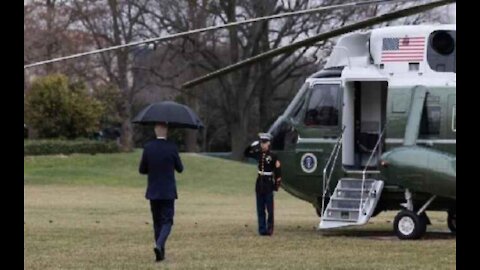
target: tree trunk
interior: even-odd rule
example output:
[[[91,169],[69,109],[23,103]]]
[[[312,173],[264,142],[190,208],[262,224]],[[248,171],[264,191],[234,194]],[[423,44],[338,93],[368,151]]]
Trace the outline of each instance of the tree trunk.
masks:
[[[127,79],[127,75],[125,74],[123,79],[124,83],[120,83],[121,89],[124,94],[124,102],[122,110],[122,120],[123,118],[122,127],[122,132],[120,140],[121,145],[123,151],[129,151],[133,150],[133,132],[131,120],[132,116],[131,104],[130,97],[129,99],[131,89],[129,88]],[[122,72],[119,72],[120,76],[122,76]]]
[[[47,35],[46,54],[46,58],[48,59],[52,59],[54,50],[55,35],[53,27],[54,27],[54,19],[55,5],[55,1],[53,0],[47,0],[46,2],[47,14],[46,21],[47,31]],[[45,67],[46,73],[49,74],[53,72],[53,65],[52,63],[48,63]]]
[[[262,84],[262,88],[260,93],[259,94],[259,130],[263,132],[267,128],[266,125],[268,124],[269,116],[269,105],[270,103],[268,94],[267,96],[268,91],[267,89],[269,84],[269,83],[266,79]]]
[[[121,148],[124,151],[131,151],[133,148],[133,139],[132,141],[133,136],[132,125],[130,121],[130,117],[126,118],[125,117],[122,123],[122,134],[120,138],[120,142]]]
[[[259,85],[259,131],[266,131],[269,119],[269,115],[271,106],[271,97],[273,93],[272,88],[272,83],[273,79],[271,73],[267,71],[272,64],[272,59],[267,59],[259,63],[259,73],[261,77]],[[269,25],[268,21],[262,24],[261,36],[260,41],[260,52],[266,52],[270,50],[269,31]],[[271,1],[273,3],[268,3],[269,1],[259,2],[258,12],[258,16],[265,16],[271,13],[269,12],[275,5],[275,3]]]
[[[272,85],[273,78],[272,77],[271,72],[266,72],[262,79],[260,83],[259,104],[259,130],[264,131],[269,128],[268,127],[271,115],[272,107],[273,86]],[[261,63],[260,66],[261,72],[265,72],[263,71],[269,68],[267,67],[272,63]],[[271,60],[266,60],[269,62]]]
[[[196,0],[188,0],[188,12],[189,20],[191,24],[193,29],[203,28],[206,24],[206,14],[205,9],[207,2],[202,0],[202,6],[199,6]],[[185,140],[186,152],[199,152],[198,142],[197,144],[198,131],[196,130],[187,129],[185,133]],[[200,35],[194,35],[190,38],[194,41],[187,44],[191,44],[187,50],[191,49],[192,53],[192,63],[199,63],[200,59],[197,53],[199,50],[198,46],[201,46],[201,40]],[[189,105],[195,113],[199,114],[199,105],[197,99],[189,95],[188,94],[186,99],[188,107]],[[191,69],[191,74],[192,78],[198,77],[201,73],[195,65]],[[204,89],[200,89],[201,92]]]
[[[185,135],[185,151],[188,152],[198,152],[197,137],[198,130],[197,132],[197,130],[187,129],[186,128]]]
[[[248,143],[247,141],[248,131],[247,133],[248,123],[248,115],[239,115],[239,121],[231,124],[229,128],[231,134],[231,138],[232,148],[231,158],[235,160],[244,160],[243,152]]]
[[[207,145],[208,147],[207,140],[207,134],[208,128],[206,125],[205,127],[202,131],[202,146],[201,151],[204,152],[208,152]]]
[[[129,53],[128,49],[123,48],[115,51],[117,60],[118,76],[119,77],[115,78],[120,90],[122,91],[123,97],[122,120],[123,118],[122,127],[122,132],[120,140],[122,150],[127,151],[131,151],[133,148],[133,136],[131,120],[131,92],[132,90],[129,83],[128,76]],[[119,19],[118,4],[116,0],[109,0],[109,4],[113,25],[113,35],[115,44],[118,45],[122,44],[122,39],[119,24]]]

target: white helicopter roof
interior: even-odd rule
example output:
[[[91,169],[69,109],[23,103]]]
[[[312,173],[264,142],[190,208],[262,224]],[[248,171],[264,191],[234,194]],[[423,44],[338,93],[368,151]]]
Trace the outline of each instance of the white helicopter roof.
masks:
[[[431,33],[438,30],[456,30],[456,24],[438,25],[414,25],[385,27],[366,31],[350,33],[341,37],[332,52],[325,66],[326,69],[334,67],[344,66],[345,68],[342,73],[342,78],[351,77],[368,79],[381,78],[388,78],[391,80],[411,78],[433,78],[440,77],[444,80],[452,81],[456,80],[456,72],[437,72],[431,69],[427,61],[427,46]]]
[[[456,25],[411,25],[407,26],[399,26],[380,28],[371,31],[370,38],[370,50],[373,60],[373,64],[388,64],[392,62],[392,57],[385,56],[385,46],[388,47],[392,44],[392,48],[396,46],[401,49],[405,48],[407,54],[404,59],[409,59],[410,62],[425,62],[426,58],[426,47],[431,33],[438,30],[456,30]],[[389,40],[391,44],[387,44]]]
[[[379,28],[371,30],[372,35],[393,34],[410,34],[415,33],[419,34],[422,33],[427,35],[436,30],[456,30],[456,24],[433,24],[431,25],[409,25],[391,26]]]
[[[384,27],[366,31],[356,32],[344,35],[339,39],[330,56],[324,68],[343,66],[346,66],[354,64],[360,64],[368,65],[369,63],[353,58],[364,57],[362,58],[369,57],[370,52],[375,61],[377,59],[375,52],[382,51],[377,49],[382,46],[382,38],[403,38],[408,37],[412,38],[417,37],[422,37],[427,38],[433,32],[437,30],[456,30],[456,24],[441,24],[437,25],[414,25],[396,26]]]

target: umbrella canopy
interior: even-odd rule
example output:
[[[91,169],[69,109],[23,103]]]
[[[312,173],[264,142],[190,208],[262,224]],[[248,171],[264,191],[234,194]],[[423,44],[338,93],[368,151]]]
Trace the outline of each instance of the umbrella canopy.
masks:
[[[148,106],[144,109],[133,119],[132,123],[144,124],[167,123],[169,127],[188,128],[196,129],[203,128],[203,124],[196,114],[188,107],[184,105],[171,101],[163,101],[165,102],[155,103]]]

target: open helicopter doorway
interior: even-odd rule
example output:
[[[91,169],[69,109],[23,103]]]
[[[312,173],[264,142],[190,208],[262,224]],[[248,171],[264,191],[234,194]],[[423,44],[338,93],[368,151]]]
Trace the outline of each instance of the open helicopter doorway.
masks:
[[[345,127],[343,138],[343,144],[342,161],[344,169],[348,171],[369,170],[378,170],[378,161],[384,149],[385,136],[380,137],[386,122],[386,117],[387,95],[388,85],[387,81],[350,81],[345,83],[343,115],[343,124]],[[377,149],[374,148],[379,141]]]

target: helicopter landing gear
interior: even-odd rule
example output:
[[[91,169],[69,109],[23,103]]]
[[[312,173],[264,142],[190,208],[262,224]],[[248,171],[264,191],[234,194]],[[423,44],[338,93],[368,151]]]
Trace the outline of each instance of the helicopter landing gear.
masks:
[[[402,204],[400,204],[408,210],[411,211],[413,211],[413,204],[412,195],[408,188],[407,190],[406,188],[405,193],[405,198],[407,202]]]
[[[426,225],[431,225],[431,222],[425,211],[419,215],[419,217],[425,220]]]
[[[453,208],[449,210],[448,213],[447,221],[448,227],[453,234],[456,234],[456,210],[457,209]]]
[[[406,188],[405,195],[407,202],[401,205],[408,209],[399,212],[395,218],[394,223],[394,230],[398,238],[406,240],[410,240],[417,239],[421,237],[425,234],[427,224],[431,224],[429,219],[425,212],[426,209],[430,204],[436,197],[436,195],[432,196],[420,209],[417,213],[413,209],[412,193]]]
[[[425,233],[426,229],[426,220],[417,215],[415,212],[408,210],[403,210],[395,217],[394,224],[394,229],[397,236],[401,239],[407,240],[417,239],[421,237]]]

